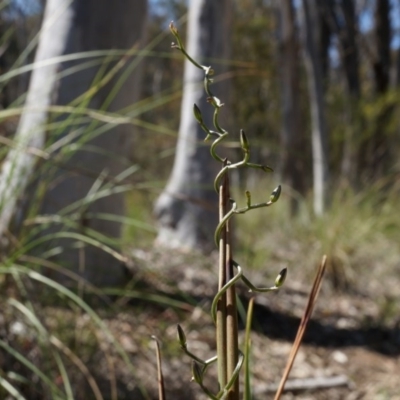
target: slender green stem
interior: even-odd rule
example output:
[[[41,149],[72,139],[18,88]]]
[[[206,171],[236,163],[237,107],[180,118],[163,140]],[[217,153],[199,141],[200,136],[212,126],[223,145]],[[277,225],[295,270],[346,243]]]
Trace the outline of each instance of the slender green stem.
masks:
[[[172,22],[171,22],[169,26],[172,33],[177,41],[178,45],[173,43],[171,47],[175,48],[181,51],[182,53],[185,57],[187,59],[194,65],[200,69],[204,70],[205,72],[207,69],[207,67],[203,66],[194,60],[186,51],[178,33],[178,31]]]
[[[247,162],[246,166],[251,168],[260,169],[264,171],[265,172],[271,172],[275,171],[270,167],[265,165],[260,164],[248,163]]]
[[[250,210],[265,207],[271,206],[273,203],[272,201],[254,204],[254,205],[249,204],[248,199],[247,200],[247,206],[242,208],[237,209],[237,203],[233,201],[233,205],[231,209],[222,219],[217,226],[217,227],[214,234],[214,240],[217,246],[218,246],[219,241],[222,230],[225,226],[226,224],[234,214],[243,214],[249,211]]]
[[[222,230],[225,226],[227,222],[232,216],[235,212],[237,206],[235,201],[232,205],[232,209],[226,214],[222,216],[222,218],[217,226],[215,231],[214,238],[216,244],[218,247],[218,243],[219,243]]]
[[[252,400],[251,387],[251,373],[250,369],[251,343],[251,337],[250,339],[251,331],[251,327],[253,314],[254,304],[254,297],[252,297],[249,302],[248,307],[246,323],[245,334],[245,340],[244,344],[245,348],[245,354],[244,377],[244,400]]]
[[[224,176],[229,169],[235,169],[247,166],[250,155],[249,151],[245,151],[243,160],[233,164],[229,164],[224,167],[220,171],[217,175],[214,181],[214,188],[217,192],[220,179]],[[263,166],[261,166],[257,168],[263,168]],[[254,164],[252,165],[257,165],[255,164]]]
[[[217,175],[214,181],[214,189],[218,192],[219,183],[222,178],[226,173],[228,171],[229,165],[227,165],[221,169]]]
[[[241,267],[237,264],[238,273],[228,282],[223,286],[221,290],[220,289],[214,298],[214,299],[212,303],[211,310],[211,314],[214,322],[216,321],[217,309],[217,304],[220,299],[230,287],[236,283],[242,276],[242,271]]]
[[[215,400],[219,400],[219,398],[211,393],[211,392],[201,381],[200,386],[204,392],[210,399]]]
[[[238,376],[241,369],[244,361],[244,357],[243,353],[239,351],[239,354],[238,361],[232,375],[227,384],[217,395],[217,399],[225,399],[229,393],[229,391],[233,386],[238,379]]]
[[[275,286],[267,287],[263,288],[259,288],[255,286],[243,275],[242,276],[242,280],[246,285],[249,289],[250,292],[266,292],[275,291],[279,289],[279,287]]]
[[[189,351],[186,347],[182,347],[182,349],[190,358],[204,366],[208,366],[207,367],[217,360],[217,356],[215,356],[205,361],[201,359]]]
[[[213,74],[213,71],[210,66],[208,70],[206,70],[204,81],[204,87],[207,94],[210,98],[214,97],[210,89],[210,84],[212,83],[212,79],[208,77]]]
[[[228,132],[226,132],[222,134],[211,144],[210,151],[210,152],[213,158],[218,161],[222,163],[224,162],[224,159],[223,159],[219,156],[216,154],[216,147],[228,134]],[[218,188],[214,186],[217,192],[218,192]]]
[[[236,368],[237,368],[239,352],[238,335],[238,330],[236,294],[236,288],[234,283],[227,289],[226,296],[227,322],[226,320],[227,330],[227,373],[228,377],[234,377]],[[225,227],[227,233],[226,248],[226,255],[227,261],[226,266],[227,272],[226,271],[227,279],[231,280],[234,276],[232,253],[230,221],[228,220]],[[229,390],[227,398],[230,400],[239,400],[239,379],[234,379],[232,383],[232,387],[227,390]],[[229,186],[229,179],[227,179],[227,183]]]
[[[220,127],[218,119],[219,115],[219,113],[221,106],[220,107],[216,107],[214,112],[213,119],[213,123],[215,127],[221,134],[225,134],[228,133],[227,131]]]
[[[236,261],[232,260],[232,264],[238,269],[238,274],[241,273],[240,279],[241,277],[241,279],[250,290],[248,291],[253,292],[266,292],[275,291],[279,289],[282,285],[286,277],[286,269],[283,269],[279,274],[275,282],[275,285],[270,287],[262,287],[260,288],[253,285],[241,272],[242,272],[242,268],[240,266]]]

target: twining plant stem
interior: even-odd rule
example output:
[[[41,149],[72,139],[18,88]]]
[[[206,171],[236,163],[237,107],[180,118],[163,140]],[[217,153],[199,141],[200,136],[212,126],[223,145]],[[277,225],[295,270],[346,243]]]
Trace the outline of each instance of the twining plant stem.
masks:
[[[206,134],[205,140],[215,138],[210,148],[211,156],[218,162],[222,163],[221,168],[214,181],[214,188],[219,194],[219,222],[216,228],[214,238],[219,251],[218,292],[213,300],[211,313],[216,326],[217,357],[204,362],[187,349],[186,337],[182,329],[178,324],[178,337],[181,347],[193,360],[192,371],[194,379],[210,399],[220,399],[239,400],[239,373],[244,361],[244,354],[239,350],[238,339],[238,329],[236,295],[235,283],[240,279],[252,291],[259,291],[264,292],[276,290],[283,284],[286,276],[286,269],[282,270],[276,279],[274,286],[263,288],[256,288],[243,274],[242,269],[233,258],[232,252],[231,229],[231,218],[236,214],[243,214],[252,209],[270,206],[278,200],[281,192],[281,186],[277,187],[271,194],[268,201],[252,205],[250,191],[245,192],[246,203],[245,207],[238,208],[236,202],[231,199],[229,179],[229,173],[232,169],[245,168],[253,168],[260,169],[266,172],[273,171],[270,167],[263,165],[250,163],[250,148],[248,140],[243,130],[240,131],[240,142],[243,153],[243,160],[234,163],[216,154],[216,148],[229,133],[221,127],[218,119],[220,110],[223,105],[210,89],[213,72],[211,67],[201,65],[188,54],[185,49],[175,26],[171,22],[170,29],[177,42],[172,44],[172,47],[178,49],[191,62],[198,68],[204,70],[204,87],[208,96],[207,100],[214,109],[213,122],[214,130],[210,129],[203,120],[201,111],[196,104],[193,109],[195,118]],[[203,377],[208,365],[216,360],[217,361],[219,392],[215,395],[203,384]]]

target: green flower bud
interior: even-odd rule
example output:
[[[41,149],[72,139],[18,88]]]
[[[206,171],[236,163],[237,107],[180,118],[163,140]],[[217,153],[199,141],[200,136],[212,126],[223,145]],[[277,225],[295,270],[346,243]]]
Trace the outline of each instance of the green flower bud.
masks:
[[[202,373],[200,367],[197,363],[193,361],[192,364],[192,370],[193,378],[195,381],[197,383],[201,385],[202,383]]]
[[[273,204],[274,203],[279,199],[281,192],[281,185],[280,185],[274,189],[270,196],[270,200]]]
[[[281,287],[285,281],[287,274],[287,268],[285,268],[281,270],[275,281],[275,286],[277,287]]]
[[[178,31],[173,22],[172,20],[169,25],[169,28],[172,34],[175,36],[178,34]]]
[[[177,326],[178,340],[182,348],[186,348],[187,344],[186,336],[181,326],[178,324]]]
[[[242,149],[246,152],[248,152],[250,148],[249,147],[249,142],[245,133],[241,128],[240,133],[240,142]]]
[[[207,98],[207,102],[214,106],[215,108],[219,108],[223,106],[225,104],[221,103],[220,99],[215,96],[212,96]]]
[[[202,116],[201,112],[199,108],[195,103],[193,107],[193,112],[196,119],[198,123],[202,124],[203,122]]]
[[[274,171],[271,167],[262,165],[261,168],[264,172],[272,172]]]
[[[206,67],[204,67],[205,74],[209,76],[213,76],[214,75],[214,71],[212,67],[210,66]]]

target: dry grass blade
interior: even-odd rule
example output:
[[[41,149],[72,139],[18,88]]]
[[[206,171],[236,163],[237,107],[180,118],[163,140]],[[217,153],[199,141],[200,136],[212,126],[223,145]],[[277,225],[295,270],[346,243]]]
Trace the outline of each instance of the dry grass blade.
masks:
[[[158,380],[159,396],[159,400],[164,400],[166,399],[165,394],[165,389],[163,375],[162,373],[161,356],[160,348],[158,340],[155,336],[152,336],[152,339],[155,341],[156,345],[157,364]]]
[[[291,370],[302,340],[309,320],[310,320],[314,306],[320,290],[321,286],[322,279],[324,275],[326,267],[326,262],[327,258],[325,254],[322,259],[321,263],[319,267],[309,296],[307,305],[299,326],[296,337],[293,344],[288,360],[285,370],[282,377],[277,391],[274,400],[279,400],[283,392],[285,384],[288,378],[289,374]]]
[[[52,345],[63,352],[83,374],[87,380],[91,388],[93,393],[96,400],[104,400],[100,390],[94,378],[87,367],[77,355],[73,352],[57,338],[55,336],[51,335],[49,339]]]

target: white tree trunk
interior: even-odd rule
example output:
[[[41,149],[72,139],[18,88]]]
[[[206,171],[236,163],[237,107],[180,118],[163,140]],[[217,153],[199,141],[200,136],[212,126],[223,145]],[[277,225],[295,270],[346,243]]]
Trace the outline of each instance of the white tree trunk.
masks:
[[[323,215],[326,205],[326,201],[328,178],[328,161],[327,130],[325,117],[322,76],[321,61],[317,45],[318,31],[317,0],[303,0],[302,5],[302,21],[304,37],[304,44],[305,62],[308,79],[309,94],[311,105],[312,143],[313,169],[314,205],[314,211],[316,215]]]
[[[16,147],[10,150],[2,166],[0,177],[0,236],[4,235],[9,226],[11,219],[16,210],[18,197],[23,193],[32,174],[37,158],[36,154],[43,150],[45,139],[45,125],[48,113],[48,108],[51,102],[57,81],[57,71],[60,63],[54,60],[63,53],[66,43],[66,39],[72,23],[72,13],[69,7],[72,0],[47,0],[39,43],[35,58],[35,68],[32,73],[26,100],[14,140]]]
[[[203,71],[192,65],[189,61],[185,61],[184,86],[181,110],[181,119],[175,159],[173,169],[166,188],[156,202],[155,211],[159,224],[157,243],[163,246],[172,248],[208,250],[213,247],[213,233],[218,220],[217,195],[213,189],[213,181],[218,165],[211,157],[209,151],[209,144],[203,145],[205,134],[198,125],[193,115],[193,104],[198,104],[205,120],[211,128],[213,108],[206,101],[206,96],[203,86]],[[186,49],[193,58],[206,65],[212,65],[219,75],[223,71],[223,67],[214,63],[211,59],[226,59],[229,55],[229,34],[231,22],[231,3],[226,0],[215,1],[211,0],[191,0],[189,7],[188,30]],[[226,81],[225,86],[220,84],[213,85],[213,90],[216,96],[220,98],[223,103],[226,99]]]
[[[61,147],[61,152],[52,155],[50,163],[42,163],[36,188],[48,182],[41,209],[42,214],[60,216],[75,223],[79,222],[75,226],[60,224],[52,226],[43,233],[81,234],[93,237],[92,231],[111,239],[119,239],[121,232],[121,223],[104,219],[100,214],[111,214],[119,216],[124,215],[124,192],[89,202],[89,195],[97,182],[104,178],[109,183],[120,173],[130,167],[132,126],[111,124],[103,124],[104,132],[95,136],[82,146],[77,143],[75,153],[72,149],[64,159],[62,155],[68,146]],[[54,50],[50,57],[100,50],[120,49],[127,50],[137,44],[139,49],[143,39],[147,10],[147,0],[126,1],[122,0],[72,0],[67,9],[59,7],[66,1],[60,0],[50,0],[48,7],[54,3],[55,7],[46,12],[46,20],[60,14],[52,31],[41,37],[39,48],[47,49],[54,43],[59,43],[56,55]],[[97,65],[81,69],[83,61],[78,58],[53,66],[51,71],[47,71],[47,89],[43,94],[43,104],[39,104],[44,111],[53,98],[59,106],[73,104],[78,110],[89,109],[117,112],[135,103],[138,99],[141,78],[139,68],[133,68],[137,60],[129,56],[123,69],[86,101],[75,100],[95,87],[94,83],[100,74],[105,75],[115,63],[106,67]],[[116,285],[122,283],[126,278],[121,260],[102,250],[76,238],[57,239],[46,243],[46,250],[57,249],[61,252],[52,260],[67,268],[76,272],[95,285]],[[82,131],[84,136],[90,133],[91,120],[83,123],[80,114],[73,111],[71,115],[66,113],[56,122],[69,121],[60,132],[55,129],[48,132],[50,143],[66,137],[72,133]],[[31,122],[28,130],[41,148],[44,142],[43,124],[47,116],[43,113],[40,119]],[[37,86],[32,84],[28,96],[37,105]],[[65,208],[86,198],[86,203],[66,213]],[[25,184],[28,179],[26,167],[18,173]],[[61,76],[56,89],[54,75],[57,69]],[[62,275],[54,274],[53,278],[63,280]],[[40,256],[45,248],[37,248],[37,252]],[[36,70],[31,79],[34,83]],[[110,97],[115,90],[115,96]],[[27,168],[32,168],[32,162]]]
[[[132,125],[110,125],[110,129],[88,141],[88,150],[80,149],[61,167],[55,173],[54,184],[45,197],[42,212],[46,214],[58,214],[67,206],[88,196],[97,178],[104,176],[106,182],[112,180],[120,173],[130,167],[130,157],[132,149]],[[126,1],[122,0],[75,0],[73,4],[74,24],[69,34],[65,54],[71,54],[93,50],[130,49],[135,45],[139,48],[143,44],[147,7],[147,0]],[[57,259],[65,266],[76,271],[90,282],[102,286],[106,285],[113,286],[122,283],[126,278],[121,261],[100,249],[77,240],[66,239],[55,243],[65,250]],[[139,100],[141,81],[141,66],[132,68],[137,60],[131,57],[123,69],[104,87],[93,96],[87,106],[92,109],[102,109],[113,112],[126,108]],[[125,193],[118,193],[100,199],[80,208],[77,213],[82,213],[77,231],[86,235],[92,230],[112,239],[120,238],[122,225],[118,222],[102,219],[101,214],[111,214],[122,217],[125,213],[124,200]],[[57,104],[66,106],[94,86],[93,82],[102,67],[94,66],[66,76],[60,82]],[[62,64],[62,72],[79,66],[82,61],[74,60]],[[111,102],[109,97],[122,77],[122,83]],[[62,133],[64,137],[70,133],[69,129]]]

